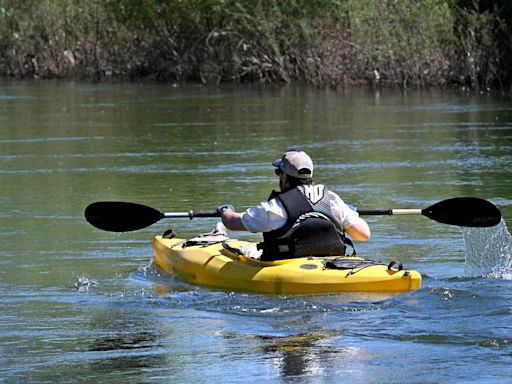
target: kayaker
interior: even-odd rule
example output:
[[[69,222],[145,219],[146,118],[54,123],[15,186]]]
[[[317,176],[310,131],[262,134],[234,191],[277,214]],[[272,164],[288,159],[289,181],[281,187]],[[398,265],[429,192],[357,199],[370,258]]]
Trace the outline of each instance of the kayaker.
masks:
[[[217,209],[226,228],[230,230],[239,231],[262,232],[264,241],[257,247],[263,251],[261,260],[273,260],[306,256],[345,255],[346,245],[352,243],[345,236],[345,232],[355,240],[366,241],[370,238],[370,230],[368,224],[335,193],[322,184],[313,184],[313,163],[309,155],[302,151],[291,150],[272,163],[275,168],[275,173],[279,178],[280,192],[272,191],[268,200],[239,213],[230,205],[221,205]]]

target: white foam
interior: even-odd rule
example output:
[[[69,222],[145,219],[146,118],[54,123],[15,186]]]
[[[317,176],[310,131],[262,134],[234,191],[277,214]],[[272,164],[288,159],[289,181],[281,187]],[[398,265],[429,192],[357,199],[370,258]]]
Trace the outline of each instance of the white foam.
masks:
[[[465,227],[462,232],[466,250],[464,275],[470,277],[476,277],[481,276],[489,278],[512,280],[512,237],[507,228],[505,221],[502,219],[500,223],[496,226],[488,228],[469,228]]]

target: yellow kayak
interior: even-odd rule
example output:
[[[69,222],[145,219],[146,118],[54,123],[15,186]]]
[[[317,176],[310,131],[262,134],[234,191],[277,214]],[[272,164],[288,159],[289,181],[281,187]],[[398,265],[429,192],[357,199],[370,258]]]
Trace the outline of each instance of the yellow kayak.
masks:
[[[260,293],[299,294],[341,292],[405,292],[420,289],[422,276],[417,271],[404,269],[396,263],[384,264],[363,259],[359,257],[336,256],[322,257],[310,257],[264,262],[240,254],[239,250],[255,244],[249,242],[234,240],[202,244],[184,239],[156,236],[153,241],[154,256],[153,261],[159,270],[189,283],[229,290]]]

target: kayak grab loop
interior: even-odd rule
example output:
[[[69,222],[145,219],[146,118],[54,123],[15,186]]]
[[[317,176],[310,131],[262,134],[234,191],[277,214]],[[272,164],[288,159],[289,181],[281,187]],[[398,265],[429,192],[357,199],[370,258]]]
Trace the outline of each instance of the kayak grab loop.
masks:
[[[387,269],[390,271],[399,271],[403,270],[403,266],[402,263],[398,263],[397,261],[391,261],[389,264]]]
[[[177,236],[177,233],[172,229],[168,229],[162,234],[162,238],[167,239],[171,239]]]

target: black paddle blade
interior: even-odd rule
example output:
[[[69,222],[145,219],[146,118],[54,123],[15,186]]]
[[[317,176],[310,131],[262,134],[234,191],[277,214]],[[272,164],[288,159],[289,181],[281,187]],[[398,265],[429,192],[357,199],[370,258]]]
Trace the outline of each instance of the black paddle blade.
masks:
[[[114,232],[124,232],[138,230],[150,226],[164,217],[164,214],[153,208],[139,204],[124,202],[96,202],[89,205],[85,211],[85,217],[88,222],[95,227],[102,230]]]
[[[493,204],[486,200],[473,197],[458,197],[442,201],[422,210],[423,215],[431,219],[441,223],[465,227],[491,227],[497,225],[501,220],[501,214],[498,208]]]

